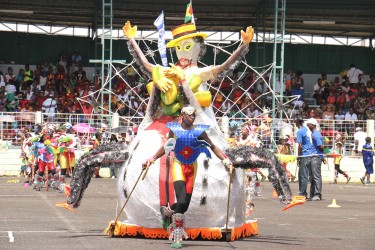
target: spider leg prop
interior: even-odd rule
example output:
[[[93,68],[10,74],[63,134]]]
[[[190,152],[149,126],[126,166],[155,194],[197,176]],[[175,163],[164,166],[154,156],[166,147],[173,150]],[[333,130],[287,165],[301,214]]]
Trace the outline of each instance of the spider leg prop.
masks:
[[[234,166],[234,167],[247,169],[252,168],[267,168],[269,171],[269,178],[273,186],[277,193],[280,202],[285,203],[290,203],[292,200],[292,195],[287,179],[288,181],[285,171],[280,162],[274,154],[265,149],[247,146],[237,146],[239,147],[228,148],[225,153],[231,160]]]
[[[101,145],[85,154],[79,159],[76,165],[74,175],[71,181],[70,187],[70,191],[67,198],[67,204],[71,207],[77,208],[80,204],[85,190],[88,186],[90,182],[92,174],[92,169],[97,166],[104,167],[117,168],[121,167],[124,163],[129,157],[126,145],[121,143],[107,143],[102,145]]]

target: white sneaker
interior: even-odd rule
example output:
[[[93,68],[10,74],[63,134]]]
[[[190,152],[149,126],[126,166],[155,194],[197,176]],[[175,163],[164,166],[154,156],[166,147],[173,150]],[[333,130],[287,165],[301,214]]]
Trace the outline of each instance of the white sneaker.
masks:
[[[110,178],[114,179],[117,177],[113,176]]]

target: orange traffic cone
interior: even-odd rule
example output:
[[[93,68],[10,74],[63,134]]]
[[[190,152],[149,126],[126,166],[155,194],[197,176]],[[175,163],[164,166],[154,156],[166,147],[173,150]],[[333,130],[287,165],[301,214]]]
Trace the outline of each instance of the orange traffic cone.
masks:
[[[326,207],[333,208],[338,208],[342,206],[337,205],[336,200],[336,199],[333,199],[332,203]]]

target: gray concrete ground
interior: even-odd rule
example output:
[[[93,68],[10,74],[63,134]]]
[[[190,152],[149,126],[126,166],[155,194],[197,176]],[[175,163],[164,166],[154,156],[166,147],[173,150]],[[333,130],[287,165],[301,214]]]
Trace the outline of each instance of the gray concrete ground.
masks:
[[[0,182],[0,249],[142,249],[169,249],[170,242],[166,240],[153,240],[141,238],[111,238],[101,233],[109,221],[114,219],[116,215],[117,196],[115,191],[116,181],[112,179],[93,179],[85,195],[78,213],[74,214],[60,208],[55,207],[55,202],[64,201],[64,195],[51,190],[38,192],[22,186],[22,183],[7,183],[7,181],[18,178],[1,177]],[[256,197],[254,214],[258,219],[259,235],[228,243],[224,241],[186,241],[183,248],[198,249],[300,249],[374,249],[375,229],[375,187],[355,184],[342,184],[334,185],[325,183],[323,187],[323,200],[296,206],[284,212],[280,211],[284,207],[272,195],[272,188],[270,183],[264,182],[263,197]],[[334,198],[342,208],[327,208]],[[298,183],[291,183],[292,192],[297,193]]]

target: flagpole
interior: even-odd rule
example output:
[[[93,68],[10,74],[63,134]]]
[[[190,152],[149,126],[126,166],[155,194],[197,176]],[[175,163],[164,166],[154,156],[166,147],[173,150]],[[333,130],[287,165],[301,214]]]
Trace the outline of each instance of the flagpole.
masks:
[[[191,23],[195,24],[195,20],[193,12],[192,14],[192,18]],[[192,9],[192,0],[190,0],[191,7]]]

